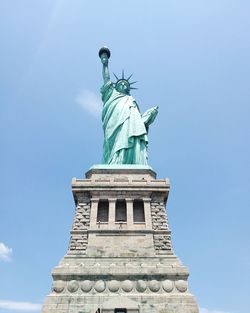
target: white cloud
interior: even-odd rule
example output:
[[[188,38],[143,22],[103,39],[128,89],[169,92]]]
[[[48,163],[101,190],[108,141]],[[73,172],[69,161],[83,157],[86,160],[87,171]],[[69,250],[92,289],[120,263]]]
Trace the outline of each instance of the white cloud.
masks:
[[[83,90],[76,96],[75,101],[79,104],[87,111],[92,115],[96,117],[99,117],[101,113],[102,104],[99,96],[92,92],[92,91],[87,90]]]
[[[12,249],[5,245],[4,243],[0,242],[0,261],[10,261],[11,259]]]
[[[14,310],[19,311],[40,311],[41,309],[41,304],[26,302],[22,302],[10,301],[0,300],[0,309]]]
[[[213,310],[205,308],[200,308],[200,309],[199,313],[231,313],[229,312],[228,312],[220,310]]]

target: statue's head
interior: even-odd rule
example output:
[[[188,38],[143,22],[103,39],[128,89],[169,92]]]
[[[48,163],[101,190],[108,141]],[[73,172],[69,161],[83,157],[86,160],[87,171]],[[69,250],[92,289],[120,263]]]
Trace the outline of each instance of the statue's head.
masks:
[[[129,82],[125,79],[121,79],[117,81],[115,85],[115,89],[119,92],[129,95],[130,93],[130,86]]]
[[[136,88],[131,87],[131,85],[137,82],[131,82],[130,84],[129,80],[132,76],[131,74],[126,80],[124,77],[124,70],[122,73],[122,78],[120,79],[114,74],[117,80],[115,84],[115,89],[119,92],[128,95],[130,95],[130,90],[133,89],[138,89]]]

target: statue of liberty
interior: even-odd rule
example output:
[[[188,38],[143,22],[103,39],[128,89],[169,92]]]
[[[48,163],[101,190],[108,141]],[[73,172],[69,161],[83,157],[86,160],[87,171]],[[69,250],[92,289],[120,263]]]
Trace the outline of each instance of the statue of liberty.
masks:
[[[130,94],[130,90],[137,89],[130,86],[136,82],[129,82],[132,75],[126,79],[123,72],[120,79],[114,74],[117,80],[114,84],[111,80],[108,67],[108,63],[110,55],[110,51],[106,46],[100,49],[99,54],[103,67],[103,77],[104,83],[101,89],[101,94],[103,103],[102,118],[104,134],[103,155],[102,163],[107,164],[134,164],[147,165],[148,155],[147,157],[148,134],[149,125],[153,122],[158,112],[158,107],[151,108],[141,115],[138,105],[135,100]]]

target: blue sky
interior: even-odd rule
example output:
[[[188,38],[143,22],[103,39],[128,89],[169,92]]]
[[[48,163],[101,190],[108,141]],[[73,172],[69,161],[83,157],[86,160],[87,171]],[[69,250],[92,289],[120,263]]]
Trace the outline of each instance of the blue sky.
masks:
[[[82,178],[89,167],[101,161],[103,135],[100,118],[101,104],[98,93],[102,82],[98,49],[105,44],[111,48],[110,70],[118,74],[124,69],[127,74],[133,73],[139,89],[133,93],[142,111],[154,106],[159,105],[159,114],[149,133],[149,162],[160,178],[170,177],[171,189],[168,205],[168,211],[175,252],[190,270],[190,287],[204,313],[248,313],[250,305],[250,232],[249,228],[250,210],[249,192],[250,188],[250,122],[250,73],[250,2],[246,0],[136,1],[106,1],[1,0],[0,5],[0,83],[1,87],[0,104],[1,175],[0,180],[1,199],[0,222],[0,313],[39,311],[39,306],[50,291],[51,283],[50,271],[66,253],[74,210],[74,205],[71,193],[71,177]]]

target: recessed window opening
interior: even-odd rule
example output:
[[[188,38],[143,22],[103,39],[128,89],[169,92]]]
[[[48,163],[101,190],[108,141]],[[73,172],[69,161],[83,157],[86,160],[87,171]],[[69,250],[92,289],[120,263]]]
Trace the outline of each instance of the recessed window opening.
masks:
[[[127,220],[127,214],[126,201],[124,200],[117,200],[116,203],[115,220],[117,222],[126,222]]]
[[[107,200],[99,200],[98,205],[97,222],[108,222],[109,212],[109,201]]]
[[[136,223],[141,223],[145,222],[144,204],[143,200],[135,199],[133,202],[133,221]]]
[[[115,313],[127,313],[127,309],[121,309],[117,308],[116,310],[115,308]]]

